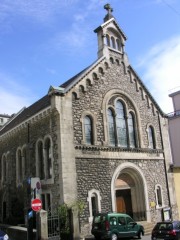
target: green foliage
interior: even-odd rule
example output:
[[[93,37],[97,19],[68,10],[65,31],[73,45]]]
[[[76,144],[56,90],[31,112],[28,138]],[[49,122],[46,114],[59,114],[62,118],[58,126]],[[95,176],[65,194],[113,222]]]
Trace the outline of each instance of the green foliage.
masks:
[[[60,231],[61,233],[65,233],[69,234],[70,232],[70,222],[72,209],[76,209],[80,215],[81,213],[82,215],[83,209],[84,211],[85,203],[82,201],[79,200],[74,202],[73,203],[68,205],[65,203],[64,203],[60,205],[59,204],[58,211],[60,222]]]
[[[69,214],[70,209],[67,204],[64,203],[60,205],[58,209],[58,211],[60,222],[60,232],[63,233],[70,233],[70,229]]]

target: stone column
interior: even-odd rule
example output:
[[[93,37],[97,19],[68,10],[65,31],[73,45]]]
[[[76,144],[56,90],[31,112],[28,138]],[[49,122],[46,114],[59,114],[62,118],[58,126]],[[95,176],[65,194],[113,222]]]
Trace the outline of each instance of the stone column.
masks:
[[[48,240],[48,226],[47,215],[47,211],[42,210],[38,212],[37,211],[36,220],[36,225],[37,229],[36,240]]]

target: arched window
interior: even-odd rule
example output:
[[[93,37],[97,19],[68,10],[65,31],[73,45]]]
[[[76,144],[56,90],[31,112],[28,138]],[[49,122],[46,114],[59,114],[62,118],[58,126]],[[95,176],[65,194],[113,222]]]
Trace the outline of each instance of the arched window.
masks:
[[[156,145],[155,147],[155,141],[154,128],[151,126],[149,126],[148,129],[148,136],[149,144],[149,148],[154,149],[155,149]]]
[[[89,116],[85,116],[84,121],[84,126],[85,140],[86,144],[90,144],[89,145],[93,144],[93,137],[92,124],[92,120]]]
[[[23,151],[22,155],[23,167],[23,176],[26,176],[27,172],[27,166],[28,168],[27,163],[27,148],[24,148]]]
[[[117,135],[118,145],[125,147],[127,147],[127,129],[125,117],[125,112],[123,104],[122,105],[121,101],[117,101],[116,104],[116,123]]]
[[[2,164],[1,163],[2,170],[1,168],[2,173],[1,174],[1,178],[2,182],[6,182],[7,178],[7,160],[5,156],[4,155],[1,162]]]
[[[136,130],[135,118],[134,113],[130,112],[129,113],[127,118],[126,115],[127,110],[123,101],[114,99],[115,103],[115,105],[112,101],[112,109],[110,106],[107,111],[108,132],[109,144],[112,146],[128,147],[133,148],[137,147],[137,138],[135,128]],[[113,109],[112,111],[114,105],[115,107],[114,111]]]
[[[38,153],[38,163],[39,173],[38,173],[41,180],[45,178],[44,168],[44,164],[43,149],[43,145],[42,141],[39,141],[38,144],[37,148],[39,149],[37,149]]]
[[[134,148],[136,144],[135,139],[135,130],[134,121],[134,117],[132,113],[129,113],[128,118],[128,123],[129,137],[129,146],[133,148]]]
[[[116,143],[115,138],[115,121],[112,110],[110,109],[108,109],[108,125],[109,137],[109,141],[110,145],[115,146]]]
[[[47,140],[46,138],[45,147],[45,162],[46,178],[48,179],[52,178],[52,158],[51,143],[49,137]]]
[[[89,191],[88,194],[87,202],[89,203],[89,222],[92,222],[94,214],[98,212],[101,212],[101,199],[100,192],[98,191],[99,190],[93,189]]]
[[[120,41],[121,40],[117,39],[116,40],[117,49],[120,51],[121,50]]]
[[[18,183],[22,183],[23,177],[23,173],[22,158],[22,154],[20,148],[17,153],[17,175]]]
[[[115,49],[116,49],[115,41],[114,37],[111,37],[111,47]]]
[[[108,34],[106,36],[106,42],[107,46],[110,46],[110,38]]]
[[[160,185],[159,184],[155,186],[155,190],[156,200],[156,204],[157,208],[162,208],[163,206],[163,200],[162,189]]]

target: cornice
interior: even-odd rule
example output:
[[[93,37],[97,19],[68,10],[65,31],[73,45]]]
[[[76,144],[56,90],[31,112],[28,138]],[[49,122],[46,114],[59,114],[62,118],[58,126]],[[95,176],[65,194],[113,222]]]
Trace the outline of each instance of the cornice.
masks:
[[[0,141],[7,137],[9,137],[13,135],[19,131],[27,127],[27,124],[32,124],[44,118],[48,115],[49,115],[51,111],[51,107],[47,107],[49,108],[44,109],[36,114],[34,115],[22,122],[21,123],[10,130],[6,132],[0,136]]]

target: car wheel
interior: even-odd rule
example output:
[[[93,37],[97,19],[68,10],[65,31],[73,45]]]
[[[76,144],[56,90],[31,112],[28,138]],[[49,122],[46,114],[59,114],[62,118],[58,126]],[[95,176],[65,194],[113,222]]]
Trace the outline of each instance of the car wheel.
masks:
[[[138,239],[141,239],[142,235],[142,234],[141,230],[138,234]]]
[[[117,240],[118,238],[117,234],[114,234],[114,232],[111,236],[111,240]]]

